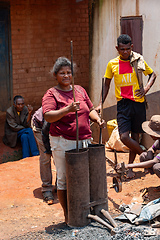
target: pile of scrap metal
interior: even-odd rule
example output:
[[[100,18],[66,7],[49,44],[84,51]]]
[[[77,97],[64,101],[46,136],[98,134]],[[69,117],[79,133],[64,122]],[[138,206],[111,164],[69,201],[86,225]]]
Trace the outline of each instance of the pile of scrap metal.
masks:
[[[160,217],[160,198],[154,200],[149,202],[149,203],[144,205],[143,203],[137,202],[133,202],[129,205],[122,204],[119,208],[123,213],[123,214],[115,218],[118,220],[128,220],[132,223],[136,225],[139,225],[144,223],[149,222],[151,223],[151,221],[153,222],[150,226],[156,228],[160,227],[160,222],[158,221],[158,217]]]

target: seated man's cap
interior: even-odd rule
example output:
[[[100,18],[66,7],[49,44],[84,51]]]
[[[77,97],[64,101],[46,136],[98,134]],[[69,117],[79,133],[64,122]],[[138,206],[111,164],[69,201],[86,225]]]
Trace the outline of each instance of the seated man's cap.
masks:
[[[152,136],[154,136],[160,138],[160,115],[153,115],[150,120],[151,121],[146,121],[142,123],[142,129],[147,133]]]

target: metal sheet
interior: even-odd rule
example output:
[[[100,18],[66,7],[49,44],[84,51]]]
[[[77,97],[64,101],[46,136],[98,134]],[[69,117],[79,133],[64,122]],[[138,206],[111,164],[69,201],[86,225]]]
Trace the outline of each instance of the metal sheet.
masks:
[[[106,200],[104,203],[95,205],[93,208],[93,214],[95,214],[101,217],[103,217],[99,210],[103,209],[108,210],[108,206],[107,189],[106,169],[105,147],[103,144],[102,144],[93,144],[89,145],[89,166],[90,186],[90,202],[98,201],[98,202],[103,199]]]

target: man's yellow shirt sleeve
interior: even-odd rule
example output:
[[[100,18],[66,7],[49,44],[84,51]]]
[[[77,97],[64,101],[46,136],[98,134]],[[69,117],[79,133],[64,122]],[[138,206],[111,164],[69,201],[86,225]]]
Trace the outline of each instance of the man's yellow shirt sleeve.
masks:
[[[112,64],[110,61],[107,66],[106,71],[104,77],[110,79],[114,78],[113,77],[112,68]]]

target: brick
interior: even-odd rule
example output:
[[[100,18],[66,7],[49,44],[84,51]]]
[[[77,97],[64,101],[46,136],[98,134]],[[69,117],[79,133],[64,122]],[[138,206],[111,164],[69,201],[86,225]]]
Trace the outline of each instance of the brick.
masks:
[[[74,54],[74,61],[80,66],[76,75],[75,80],[77,84],[85,83],[86,89],[89,85],[89,35],[88,2],[87,0],[78,3],[69,0],[61,1],[32,0],[28,1],[24,0],[16,0],[12,1],[10,0],[11,26],[11,33],[13,68],[13,93],[17,94],[21,92],[25,94],[25,100],[34,102],[35,105],[41,104],[41,99],[45,91],[57,83],[53,77],[49,73],[50,69],[52,68],[55,61],[59,56],[67,56],[70,60],[70,41],[73,40]],[[81,80],[83,76],[83,81]]]

